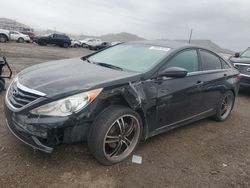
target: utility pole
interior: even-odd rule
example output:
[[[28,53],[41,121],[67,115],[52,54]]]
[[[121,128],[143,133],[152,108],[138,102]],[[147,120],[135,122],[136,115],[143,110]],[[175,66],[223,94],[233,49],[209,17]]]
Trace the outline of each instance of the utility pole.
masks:
[[[190,32],[189,43],[191,43],[192,35],[193,30],[192,28]]]

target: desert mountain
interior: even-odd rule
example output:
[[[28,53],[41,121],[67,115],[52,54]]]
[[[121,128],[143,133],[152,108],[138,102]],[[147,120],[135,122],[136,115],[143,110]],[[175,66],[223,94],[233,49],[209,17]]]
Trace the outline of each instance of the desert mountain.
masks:
[[[120,32],[122,33],[115,33],[107,34],[99,36],[78,35],[74,35],[69,33],[66,34],[70,36],[71,37],[76,39],[95,38],[99,38],[105,41],[112,42],[116,41],[125,42],[130,41],[147,40],[143,38],[134,34],[129,33],[125,32]],[[193,44],[206,47],[211,49],[219,53],[231,54],[235,53],[232,51],[227,49],[221,48],[221,47],[210,40],[202,39],[195,39],[190,42]],[[0,18],[0,28],[6,29],[17,30],[21,31],[25,29],[29,28],[33,30],[31,27],[25,24],[18,22],[15,20],[10,19],[6,18]],[[57,31],[51,30],[35,30],[35,33],[41,35],[52,33],[62,33]],[[187,43],[189,41],[185,40],[177,40],[175,41],[183,42]],[[168,39],[164,39],[162,40],[166,40]]]

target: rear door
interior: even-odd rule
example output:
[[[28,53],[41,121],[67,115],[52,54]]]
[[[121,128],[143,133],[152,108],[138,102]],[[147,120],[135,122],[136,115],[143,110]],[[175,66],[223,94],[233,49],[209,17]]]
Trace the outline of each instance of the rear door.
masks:
[[[161,70],[172,67],[179,67],[187,69],[189,73],[186,77],[182,78],[165,78],[161,80],[157,81],[158,92],[157,107],[157,129],[163,129],[179,122],[184,121],[200,113],[201,111],[200,105],[201,101],[200,93],[199,89],[200,75],[192,74],[199,71],[199,62],[198,55],[196,49],[188,49],[180,52],[164,65]]]
[[[201,72],[200,71],[202,84],[200,88],[202,97],[202,104],[201,102],[202,111],[207,111],[215,109],[216,106],[219,100],[222,95],[227,89],[228,86],[227,81],[229,81],[232,75],[232,71],[230,66],[216,54],[210,51],[202,49],[200,49],[199,52],[200,57],[201,61],[201,67],[202,71]]]

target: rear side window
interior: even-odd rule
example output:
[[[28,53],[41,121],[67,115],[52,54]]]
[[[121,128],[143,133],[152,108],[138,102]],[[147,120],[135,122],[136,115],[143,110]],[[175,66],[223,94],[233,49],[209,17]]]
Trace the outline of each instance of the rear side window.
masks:
[[[164,68],[164,69],[172,67],[178,67],[183,68],[187,70],[189,71],[187,72],[193,72],[198,71],[198,58],[197,51],[195,50],[187,50],[182,52],[181,52],[174,57],[168,62]]]
[[[209,52],[208,51],[200,50],[200,53],[202,65],[202,69],[205,70],[214,70],[221,69],[222,67],[220,58]]]
[[[222,67],[223,69],[227,69],[231,68],[223,59],[219,59],[221,60]]]

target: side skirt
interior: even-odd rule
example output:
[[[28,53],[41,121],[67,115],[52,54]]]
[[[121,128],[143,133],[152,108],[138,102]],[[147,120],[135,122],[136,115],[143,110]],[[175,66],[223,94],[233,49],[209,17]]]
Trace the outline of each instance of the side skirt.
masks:
[[[210,109],[206,111],[196,115],[190,117],[183,120],[178,121],[174,123],[157,128],[157,129],[149,134],[148,137],[149,138],[156,135],[166,132],[179,127],[195,122],[199,120],[207,118],[215,114],[215,109]]]

